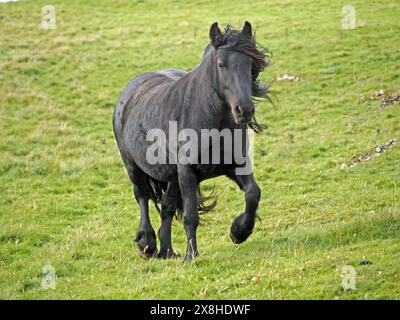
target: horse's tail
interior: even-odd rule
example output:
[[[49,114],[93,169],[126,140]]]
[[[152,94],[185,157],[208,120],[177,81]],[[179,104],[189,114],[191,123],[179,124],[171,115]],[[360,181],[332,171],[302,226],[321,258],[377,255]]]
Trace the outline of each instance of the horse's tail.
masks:
[[[146,188],[148,192],[148,195],[154,204],[158,212],[161,212],[159,205],[161,202],[162,197],[167,187],[167,183],[162,182],[155,179],[147,175],[146,176],[146,184],[147,184]]]
[[[160,207],[161,199],[167,188],[167,183],[156,180],[149,176],[147,176],[146,181],[147,186],[148,194],[150,198],[153,202],[158,212],[160,212]],[[199,184],[197,187],[197,192],[198,210],[200,214],[204,213],[209,212],[214,209],[217,203],[217,196],[214,188],[208,196],[204,196],[200,189]],[[177,218],[181,219],[183,214],[183,209],[182,198],[180,197],[177,204]]]
[[[213,189],[210,193],[210,194],[206,196],[201,192],[200,187],[198,184],[197,188],[197,192],[198,210],[200,214],[212,211],[215,207],[217,203],[218,198],[214,188]]]

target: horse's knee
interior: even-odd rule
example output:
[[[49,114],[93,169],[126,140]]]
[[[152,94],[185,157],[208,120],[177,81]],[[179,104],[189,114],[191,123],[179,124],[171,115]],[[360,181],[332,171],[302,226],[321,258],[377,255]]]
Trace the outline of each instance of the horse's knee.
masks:
[[[133,187],[133,192],[136,200],[139,204],[142,201],[148,201],[148,197],[149,198],[147,193],[144,189],[144,188],[139,186],[135,184]]]
[[[187,228],[192,228],[196,229],[197,228],[199,224],[199,220],[200,220],[198,215],[196,214],[186,214],[186,212],[183,216],[183,223],[186,229]]]
[[[176,211],[176,207],[172,205],[164,206],[166,205],[161,205],[161,210],[160,215],[162,220],[164,220],[171,219],[174,215]]]
[[[164,220],[173,217],[177,209],[177,202],[174,198],[163,196],[161,200],[161,216],[162,220]]]

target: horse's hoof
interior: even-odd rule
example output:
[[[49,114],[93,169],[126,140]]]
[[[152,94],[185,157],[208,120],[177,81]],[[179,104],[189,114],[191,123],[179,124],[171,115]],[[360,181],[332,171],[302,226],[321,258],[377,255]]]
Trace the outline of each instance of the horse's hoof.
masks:
[[[137,244],[139,249],[139,253],[143,258],[147,259],[152,257],[156,257],[157,253],[156,236],[154,230],[148,230],[150,231],[143,230],[139,230],[136,236],[135,241]]]
[[[242,243],[247,240],[247,239],[251,234],[253,230],[254,226],[254,223],[253,225],[249,225],[249,224],[245,222],[245,217],[243,213],[240,215],[233,221],[230,232],[230,237],[233,243],[238,244]]]
[[[157,254],[157,258],[160,259],[173,259],[178,258],[181,256],[177,253],[176,253],[171,250],[159,250],[161,251]]]
[[[152,258],[156,258],[158,256],[157,253],[157,249],[152,253],[147,252],[147,251],[146,247],[144,250],[139,249],[139,255],[143,258],[147,260],[148,259]]]

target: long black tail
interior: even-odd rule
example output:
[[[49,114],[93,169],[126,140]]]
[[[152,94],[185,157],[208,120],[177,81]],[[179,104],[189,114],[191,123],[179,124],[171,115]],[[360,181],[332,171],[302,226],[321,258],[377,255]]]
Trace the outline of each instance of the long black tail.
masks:
[[[162,197],[165,192],[167,188],[167,183],[162,182],[147,176],[146,179],[147,188],[150,199],[152,200],[158,212],[160,212],[160,208],[159,204],[160,204]],[[198,210],[200,214],[212,211],[217,203],[217,196],[214,188],[209,195],[205,196],[202,193],[198,184],[197,188],[197,192]],[[182,219],[183,210],[182,199],[180,198],[177,204],[177,217]]]

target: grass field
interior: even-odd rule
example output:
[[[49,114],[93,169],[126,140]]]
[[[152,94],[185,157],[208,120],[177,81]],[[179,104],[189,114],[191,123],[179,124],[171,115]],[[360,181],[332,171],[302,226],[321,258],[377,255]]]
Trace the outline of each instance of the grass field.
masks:
[[[379,156],[347,169],[341,169],[342,164],[392,139],[400,138],[400,103],[380,108],[379,101],[367,99],[376,91],[382,89],[400,90],[399,1],[256,1],[179,1],[52,1],[0,2],[0,299],[7,299],[273,299],[400,299],[400,140]],[[251,21],[256,30],[257,41],[273,51],[273,63],[261,76],[280,100],[275,108],[265,101],[257,106],[258,121],[268,124],[268,130],[256,136],[255,159],[255,176],[262,190],[259,214],[261,218],[248,241],[239,246],[232,244],[229,238],[230,223],[244,209],[244,195],[227,179],[219,178],[204,185],[206,191],[214,185],[220,195],[217,210],[202,217],[198,238],[201,255],[191,264],[181,260],[142,260],[133,241],[139,223],[139,212],[113,136],[111,121],[114,104],[126,83],[141,72],[174,67],[189,69],[196,66],[208,41],[208,30],[212,22],[242,26],[245,20]],[[54,4],[56,11],[56,29],[40,29],[43,5]],[[341,10],[344,5],[352,5],[356,11],[356,29],[343,31]],[[356,273],[356,290],[342,289],[342,267],[352,265]],[[177,220],[173,226],[174,249],[183,255],[185,248],[185,231]],[[54,267],[57,276],[56,289],[42,287],[43,266]],[[272,81],[284,72],[301,76],[301,81]],[[161,221],[152,207],[153,226],[158,229]],[[359,265],[361,260],[368,260],[373,264]]]

